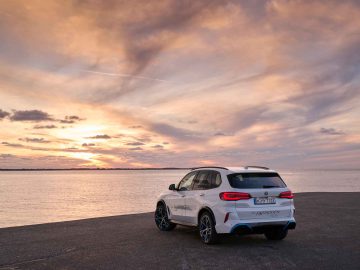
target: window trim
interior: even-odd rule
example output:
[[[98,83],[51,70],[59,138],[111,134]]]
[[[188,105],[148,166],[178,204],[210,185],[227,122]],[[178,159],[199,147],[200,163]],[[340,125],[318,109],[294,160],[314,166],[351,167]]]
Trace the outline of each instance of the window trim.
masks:
[[[196,190],[194,191],[201,190],[208,190],[206,189],[194,189],[195,182],[194,180],[198,180],[197,179],[200,174],[205,172],[206,174],[206,179],[209,173],[208,170],[199,170],[194,179],[192,185],[192,189],[190,190]]]
[[[192,185],[191,190],[197,191],[200,190],[209,190],[214,189],[220,187],[222,183],[222,179],[221,174],[219,171],[215,170],[199,170],[194,179]],[[194,189],[194,187],[195,181],[198,177],[202,172],[206,172],[206,179],[208,179],[209,175],[209,174],[214,173],[218,173],[220,176],[220,184],[216,186],[213,186],[212,179],[210,179],[210,187],[206,189]]]
[[[210,170],[213,172],[218,173],[220,177],[220,181],[219,185],[215,186],[213,186],[213,184],[215,185],[215,183],[212,183],[211,184],[212,187],[209,189],[212,189],[220,187],[222,183],[222,177],[220,172],[215,170]]]
[[[179,181],[179,182],[176,187],[176,190],[179,191],[189,191],[193,190],[194,180],[196,179],[198,172],[198,171],[192,171],[188,173]],[[181,190],[179,189],[180,185],[181,182],[189,175],[191,174],[194,174],[195,175],[190,186],[190,189],[188,190]]]

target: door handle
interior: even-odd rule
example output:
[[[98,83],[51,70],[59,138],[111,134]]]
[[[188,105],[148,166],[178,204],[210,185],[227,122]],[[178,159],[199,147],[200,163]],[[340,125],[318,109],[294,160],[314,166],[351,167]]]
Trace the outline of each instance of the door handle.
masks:
[[[181,197],[185,197],[185,195],[181,195]]]
[[[198,195],[200,196],[204,196],[206,194],[202,193],[200,194]]]

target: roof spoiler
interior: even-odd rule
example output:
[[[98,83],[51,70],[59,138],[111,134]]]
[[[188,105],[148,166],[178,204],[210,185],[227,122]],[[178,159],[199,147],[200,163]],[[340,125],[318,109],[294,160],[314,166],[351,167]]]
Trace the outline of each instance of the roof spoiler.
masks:
[[[194,167],[190,169],[192,170],[201,169],[210,168],[214,168],[228,170],[228,168],[216,166],[205,166],[201,167]]]
[[[252,168],[256,168],[260,169],[269,170],[269,168],[268,167],[260,166],[252,166],[251,165],[243,167],[246,169]]]

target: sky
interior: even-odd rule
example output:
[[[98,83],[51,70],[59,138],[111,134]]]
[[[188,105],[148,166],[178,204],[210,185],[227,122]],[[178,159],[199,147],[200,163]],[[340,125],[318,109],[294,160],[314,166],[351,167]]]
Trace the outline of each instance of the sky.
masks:
[[[19,1],[0,1],[0,168],[172,167],[261,165],[276,168],[303,169],[360,169],[360,1],[259,1],[194,1],[154,0],[125,1],[67,0],[61,1],[47,0]]]

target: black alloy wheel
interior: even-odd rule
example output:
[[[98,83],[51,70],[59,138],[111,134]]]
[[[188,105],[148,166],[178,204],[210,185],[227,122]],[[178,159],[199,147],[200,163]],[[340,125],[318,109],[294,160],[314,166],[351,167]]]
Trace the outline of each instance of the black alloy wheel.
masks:
[[[169,231],[175,228],[176,226],[176,224],[172,223],[168,218],[166,207],[163,203],[159,203],[157,206],[155,213],[155,222],[158,228],[162,231]]]
[[[218,235],[215,229],[215,223],[210,213],[208,212],[204,212],[201,216],[199,222],[199,230],[200,236],[202,240],[205,244],[213,244],[217,242],[218,240]]]

